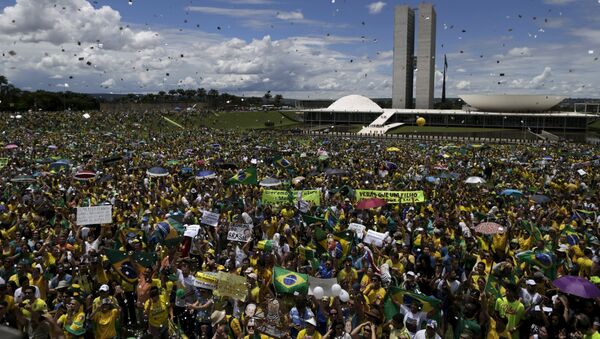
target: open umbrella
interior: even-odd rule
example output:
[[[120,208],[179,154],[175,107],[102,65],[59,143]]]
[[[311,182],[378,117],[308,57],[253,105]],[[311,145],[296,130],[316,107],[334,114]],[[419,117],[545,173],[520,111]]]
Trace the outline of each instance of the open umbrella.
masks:
[[[501,195],[510,196],[520,196],[523,194],[522,191],[514,189],[505,189],[500,193]]]
[[[96,177],[97,173],[95,171],[87,170],[79,170],[73,177],[74,179],[82,181],[87,181],[92,179]]]
[[[387,170],[396,170],[398,167],[396,163],[388,161],[384,161],[385,166]]]
[[[18,145],[14,144],[9,144],[5,145],[4,149],[9,150],[13,150],[18,148]]]
[[[201,180],[214,178],[216,177],[216,173],[213,171],[208,170],[204,170],[196,173],[196,179],[200,179]]]
[[[367,198],[369,199],[364,199],[358,202],[356,206],[356,209],[370,209],[379,207],[384,206],[387,202],[386,200],[378,198]]]
[[[503,226],[499,224],[492,222],[483,222],[476,226],[474,230],[479,233],[486,234],[494,234],[503,233],[505,230]]]
[[[328,168],[330,169],[326,169],[325,174],[329,176],[338,175],[346,175],[349,173],[345,170],[339,169],[334,169]]]
[[[16,183],[31,183],[36,182],[36,180],[33,176],[25,175],[20,175],[12,178],[10,181]]]
[[[183,174],[188,175],[193,173],[193,168],[189,167],[182,167],[180,170],[181,174]]]
[[[147,170],[146,174],[151,177],[161,177],[169,175],[169,173],[167,169],[160,167],[153,167],[148,170]]]
[[[54,162],[50,164],[50,169],[55,171],[59,171],[68,169],[70,166],[71,165],[69,161],[67,160],[62,159]]]
[[[259,183],[260,186],[267,187],[273,187],[278,186],[282,184],[282,181],[278,179],[269,177],[265,178]]]
[[[541,195],[537,194],[531,196],[531,200],[535,201],[536,203],[541,204],[548,202],[551,200],[550,197],[549,197],[545,195]]]
[[[386,150],[386,151],[391,152],[396,152],[400,151],[400,149],[396,147],[388,147]]]
[[[123,158],[122,156],[112,156],[110,157],[106,157],[100,160],[102,163],[106,165],[115,163],[124,159]]]
[[[47,146],[48,149],[54,150],[58,149],[58,146],[52,144],[52,145]]]
[[[473,177],[468,177],[465,181],[465,183],[470,184],[481,184],[486,182],[483,178],[475,176],[471,176]]]
[[[587,299],[591,299],[600,297],[600,289],[588,280],[582,277],[576,276],[562,276],[552,282],[554,286],[558,288],[561,292],[574,295],[583,298]]]
[[[302,176],[299,176],[292,179],[292,184],[298,184],[302,181],[306,179],[306,178]]]

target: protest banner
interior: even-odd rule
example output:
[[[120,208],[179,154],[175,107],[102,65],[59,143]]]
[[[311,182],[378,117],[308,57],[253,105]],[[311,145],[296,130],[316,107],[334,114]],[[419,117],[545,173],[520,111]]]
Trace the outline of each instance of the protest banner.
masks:
[[[362,239],[364,235],[365,228],[367,228],[365,226],[357,223],[350,223],[348,227],[348,230],[350,230],[354,232],[359,239]]]
[[[372,244],[378,247],[382,247],[383,246],[383,242],[386,237],[385,233],[377,232],[373,230],[368,230],[367,233],[362,241],[366,244]]]
[[[195,274],[195,278],[194,285],[195,287],[207,289],[212,290],[216,290],[218,286],[218,280],[217,273],[213,272],[198,272]]]
[[[9,159],[7,158],[0,158],[0,169],[4,168],[8,163]]]
[[[112,205],[98,205],[100,206],[82,207],[77,207],[76,225],[105,224],[112,223]]]
[[[386,200],[389,203],[404,203],[423,202],[425,201],[424,192],[422,191],[392,191],[370,190],[361,190],[359,189],[355,191],[356,199],[358,201],[365,199],[372,198],[378,198]]]
[[[262,202],[266,205],[274,205],[285,204],[290,202],[290,192],[285,190],[269,190],[265,189],[262,194]],[[302,196],[301,200],[306,201],[314,205],[320,205],[320,190],[303,190],[301,191],[291,191],[293,200],[294,198],[294,203],[297,204],[299,200],[296,193],[301,192]]]
[[[245,301],[248,291],[246,278],[245,277],[234,274],[227,273],[220,271],[217,276],[218,283],[217,286],[218,295],[223,296],[230,297],[237,300]]]
[[[200,227],[200,225],[188,225],[185,230],[184,235],[185,237],[189,237],[193,238],[198,234]]]
[[[229,229],[227,239],[231,241],[246,242],[247,242],[251,239],[252,233],[252,225],[248,224],[238,224],[240,225],[235,225],[233,226]]]
[[[201,221],[202,224],[209,225],[215,227],[218,225],[220,215],[218,213],[214,213],[209,211],[203,211]]]

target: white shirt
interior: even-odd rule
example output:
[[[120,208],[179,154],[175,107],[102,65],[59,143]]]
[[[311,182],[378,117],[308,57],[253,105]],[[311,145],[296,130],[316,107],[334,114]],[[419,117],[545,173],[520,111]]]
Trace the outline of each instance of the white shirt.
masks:
[[[424,329],[419,331],[414,335],[413,339],[433,339],[426,336],[426,329]],[[434,339],[442,339],[436,332],[433,338]]]
[[[412,335],[421,328],[421,324],[427,321],[427,314],[422,311],[415,313],[412,312],[409,307],[405,306],[406,305],[401,305],[401,312],[404,316],[403,321],[405,326],[411,335]]]
[[[536,305],[541,303],[542,299],[541,295],[535,291],[533,295],[525,288],[521,288],[521,298],[522,302],[526,308],[532,306],[532,305]]]
[[[14,300],[15,304],[22,302],[24,295],[22,289],[22,287],[20,287],[14,291]],[[37,286],[33,286],[35,289],[35,294],[34,292],[35,298],[39,298],[41,297],[39,289]]]

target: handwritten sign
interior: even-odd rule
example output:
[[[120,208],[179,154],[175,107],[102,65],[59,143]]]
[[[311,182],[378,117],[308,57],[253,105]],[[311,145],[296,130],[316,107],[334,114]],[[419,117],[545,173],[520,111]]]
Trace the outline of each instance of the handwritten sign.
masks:
[[[231,241],[246,242],[247,242],[251,239],[252,233],[252,225],[246,224],[239,224],[241,225],[237,225],[233,226],[229,229],[227,239]]]
[[[354,232],[359,239],[362,239],[364,234],[365,228],[365,226],[361,224],[355,223],[350,223],[348,227],[348,230],[350,230]]]
[[[355,192],[357,201],[369,198],[378,198],[386,200],[389,203],[404,203],[423,202],[425,201],[424,192],[422,191],[391,191],[369,190],[356,190]]]
[[[112,223],[112,205],[98,205],[100,206],[82,207],[77,207],[76,225],[105,224]]]
[[[368,230],[366,235],[363,240],[364,243],[368,244],[372,244],[378,247],[382,247],[383,246],[383,242],[386,237],[385,233],[377,232],[372,230]]]
[[[203,211],[201,222],[202,224],[209,225],[215,227],[218,225],[219,219],[220,214],[207,211]]]
[[[202,288],[212,290],[216,290],[218,286],[218,280],[217,273],[211,272],[197,272],[195,276],[194,286],[200,288]]]
[[[200,227],[200,225],[188,225],[184,233],[184,236],[193,238],[198,234]]]
[[[225,296],[230,297],[237,300],[245,301],[248,291],[246,278],[245,277],[234,274],[227,273],[220,271],[217,276],[218,283],[217,286],[218,294],[221,296]]]

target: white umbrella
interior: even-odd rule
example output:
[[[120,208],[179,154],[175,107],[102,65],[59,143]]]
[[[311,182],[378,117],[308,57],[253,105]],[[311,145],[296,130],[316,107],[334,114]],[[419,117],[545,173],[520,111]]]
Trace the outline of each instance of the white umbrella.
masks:
[[[486,183],[486,182],[483,178],[475,176],[471,176],[473,177],[468,177],[465,181],[465,183],[470,184],[479,184]]]
[[[278,186],[282,184],[281,180],[275,178],[267,177],[260,182],[259,185],[265,187],[273,187]]]

